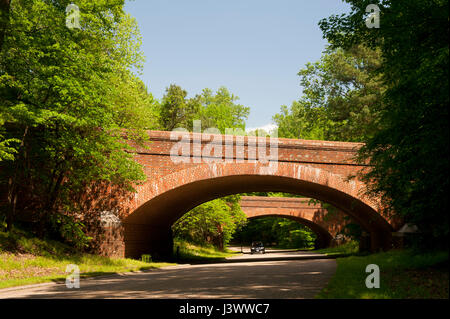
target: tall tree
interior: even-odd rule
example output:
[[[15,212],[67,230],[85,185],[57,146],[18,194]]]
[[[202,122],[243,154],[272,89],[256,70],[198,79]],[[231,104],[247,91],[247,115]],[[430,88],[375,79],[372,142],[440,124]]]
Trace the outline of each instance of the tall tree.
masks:
[[[291,107],[282,106],[280,113],[274,116],[274,121],[278,124],[279,136],[292,138],[317,139],[348,141],[361,141],[375,133],[378,128],[378,120],[382,102],[382,94],[385,89],[381,81],[381,76],[378,71],[381,65],[380,50],[372,50],[359,44],[345,50],[340,48],[326,50],[319,61],[307,64],[298,74],[301,78],[301,84],[303,91],[300,100],[292,103]]]
[[[161,127],[165,130],[172,130],[177,127],[182,127],[191,131],[193,130],[193,120],[200,120],[203,129],[210,128],[216,128],[224,134],[226,128],[236,128],[245,129],[245,121],[249,114],[249,108],[236,103],[239,98],[229,92],[227,88],[221,87],[215,92],[207,88],[202,91],[202,93],[191,98],[187,98],[188,92],[177,85],[173,84],[166,89],[166,93],[163,97],[160,106],[160,119]]]
[[[416,224],[421,235],[420,244],[428,248],[448,247],[449,227],[448,223],[449,143],[448,111],[449,107],[449,22],[448,0],[418,0],[402,1],[386,0],[380,1],[346,0],[351,6],[350,14],[339,16],[332,16],[319,22],[325,37],[336,47],[348,48],[360,43],[381,50],[383,61],[381,72],[387,89],[383,96],[383,106],[380,118],[381,129],[368,139],[361,153],[362,159],[368,160],[373,168],[365,176],[372,194],[383,196],[386,206],[404,217],[405,221]],[[380,28],[367,28],[365,21],[366,15],[365,10],[368,4],[377,4],[380,9]]]
[[[201,95],[198,97],[200,101],[201,105],[200,111],[198,116],[202,123],[202,128],[208,128],[210,127],[220,129],[218,130],[225,134],[225,129],[230,128],[239,128],[243,130],[245,129],[245,121],[248,117],[250,109],[240,104],[234,103],[240,98],[230,93],[228,89],[220,86],[215,95],[211,89],[204,89]]]
[[[166,93],[162,99],[160,106],[160,118],[162,129],[165,130],[170,131],[177,127],[192,128],[192,121],[199,111],[199,104],[197,99],[187,99],[187,91],[183,89],[180,86],[172,84],[166,89]]]
[[[142,129],[153,125],[135,119],[152,117],[141,112],[144,108],[153,109],[152,100],[142,84],[129,70],[142,68],[143,57],[140,48],[140,38],[136,21],[123,11],[124,0],[77,1],[81,14],[80,29],[69,29],[65,23],[67,1],[17,0],[11,3],[9,14],[9,23],[0,57],[0,120],[3,124],[3,140],[15,140],[13,158],[2,162],[0,188],[7,190],[9,204],[1,209],[8,215],[8,228],[12,223],[17,211],[28,211],[41,223],[40,234],[46,231],[45,223],[52,222],[62,213],[82,214],[81,203],[72,200],[81,193],[91,193],[92,182],[101,181],[125,189],[132,190],[134,183],[145,178],[140,166],[133,161],[122,138],[124,128],[134,132],[130,136],[143,137]]]

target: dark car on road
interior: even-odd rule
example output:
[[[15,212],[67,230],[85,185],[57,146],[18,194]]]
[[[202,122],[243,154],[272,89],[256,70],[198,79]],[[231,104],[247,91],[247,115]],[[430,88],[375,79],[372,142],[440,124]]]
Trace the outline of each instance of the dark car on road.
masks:
[[[251,254],[257,253],[261,253],[265,254],[265,248],[262,242],[256,241],[258,242],[252,242],[251,249]]]

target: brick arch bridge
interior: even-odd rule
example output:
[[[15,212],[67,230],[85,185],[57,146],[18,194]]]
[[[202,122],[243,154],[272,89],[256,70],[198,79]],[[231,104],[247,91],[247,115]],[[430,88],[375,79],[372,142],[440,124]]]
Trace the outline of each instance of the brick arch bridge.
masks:
[[[145,252],[155,255],[169,255],[172,251],[172,242],[171,225],[184,214],[196,206],[213,199],[232,194],[262,191],[271,191],[297,194],[317,199],[331,204],[350,216],[370,234],[370,246],[374,250],[391,248],[392,231],[396,227],[382,216],[382,210],[378,201],[368,198],[364,195],[365,185],[357,179],[348,180],[348,176],[353,176],[366,167],[356,163],[353,159],[361,143],[284,139],[275,139],[213,134],[149,131],[150,142],[146,143],[145,147],[135,146],[136,150],[135,160],[143,165],[144,171],[147,176],[147,182],[137,187],[137,192],[121,202],[119,226],[115,225],[121,232],[114,231],[111,236],[106,236],[100,244],[99,251],[104,254],[117,256],[138,257]]]
[[[308,227],[316,234],[317,238],[315,245],[315,249],[324,248],[336,244],[335,238],[348,222],[345,218],[345,214],[337,209],[330,212],[319,203],[316,203],[309,198],[270,197],[256,196],[242,196],[240,202],[241,209],[249,219],[268,217],[284,217],[298,222]]]

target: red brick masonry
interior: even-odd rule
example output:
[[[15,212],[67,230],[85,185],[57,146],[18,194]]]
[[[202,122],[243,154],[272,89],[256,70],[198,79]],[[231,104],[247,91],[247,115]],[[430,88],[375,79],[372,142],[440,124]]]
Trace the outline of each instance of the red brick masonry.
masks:
[[[310,228],[317,236],[316,248],[324,248],[337,243],[338,239],[336,238],[338,234],[348,222],[345,218],[345,214],[337,209],[330,212],[319,203],[316,203],[309,198],[268,197],[256,196],[241,196],[240,205],[243,211],[249,219],[272,216],[288,218],[296,221]]]
[[[138,257],[145,252],[158,255],[170,254],[171,249],[171,235],[170,226],[180,217],[195,206],[215,198],[236,193],[259,191],[276,191],[298,194],[328,202],[350,216],[370,234],[372,250],[391,248],[391,232],[398,227],[384,218],[379,201],[364,195],[366,185],[356,178],[348,178],[369,167],[357,163],[354,158],[362,144],[357,143],[286,139],[260,139],[259,144],[266,147],[265,152],[258,152],[256,138],[226,135],[208,135],[197,133],[188,133],[182,136],[169,132],[149,131],[150,142],[146,143],[144,147],[136,147],[135,160],[143,165],[148,180],[142,185],[137,185],[137,193],[122,202],[121,224],[114,236],[108,236],[101,245],[104,254],[132,257]],[[171,152],[178,155],[183,151],[185,156],[171,157]]]

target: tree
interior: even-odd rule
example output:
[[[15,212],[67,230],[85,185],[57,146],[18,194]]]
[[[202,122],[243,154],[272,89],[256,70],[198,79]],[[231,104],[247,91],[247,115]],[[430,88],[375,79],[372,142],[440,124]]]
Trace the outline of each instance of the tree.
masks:
[[[0,51],[2,50],[4,39],[5,34],[9,21],[10,1],[11,0],[0,0]]]
[[[380,50],[372,50],[359,44],[345,50],[339,48],[326,50],[320,60],[314,63],[309,63],[298,74],[301,78],[301,85],[303,89],[303,94],[299,101],[294,101],[289,109],[285,106],[281,106],[281,112],[273,117],[278,126],[279,136],[291,138],[335,140],[344,141],[361,141],[370,136],[378,129],[378,119],[382,101],[381,97],[384,90],[378,70],[381,64]]]
[[[112,75],[110,83],[113,89],[109,100],[111,109],[113,116],[113,121],[118,128],[139,129],[155,129],[158,125],[158,119],[159,115],[157,107],[157,102],[149,92],[143,82],[135,75],[127,71]]]
[[[235,235],[237,241],[248,245],[255,241],[262,241],[267,247],[274,243],[277,247],[288,248],[309,248],[314,247],[316,236],[310,229],[295,221],[280,217],[263,217],[249,220],[247,224]]]
[[[178,85],[172,84],[166,89],[166,93],[162,99],[160,109],[160,122],[163,130],[172,130],[178,127],[182,127],[190,131],[193,131],[193,120],[200,120],[202,128],[216,128],[224,134],[226,128],[236,128],[245,129],[245,121],[249,114],[249,108],[235,103],[239,98],[229,92],[227,88],[221,86],[215,93],[210,89],[206,88],[199,94],[191,98],[187,98],[188,93]]]
[[[19,140],[15,139],[4,139],[4,131],[3,127],[6,119],[3,114],[0,114],[0,162],[3,160],[10,160],[14,158],[13,154],[17,151],[12,144],[20,142]],[[5,34],[7,28],[9,24],[10,0],[1,0],[0,3],[0,53],[3,46]]]
[[[289,109],[286,105],[282,105],[280,113],[274,115],[273,119],[278,127],[278,136],[283,138],[306,139],[325,140],[325,129],[327,121],[325,116],[323,107],[315,108],[309,108],[301,101],[294,101]]]
[[[220,87],[214,96],[212,89],[204,89],[201,95],[198,97],[201,104],[201,108],[197,118],[199,118],[202,122],[202,127],[207,128],[218,128],[223,133],[225,133],[225,129],[230,128],[239,128],[245,131],[245,121],[249,114],[250,108],[242,105],[234,103],[240,98],[230,93],[225,87]]]
[[[131,69],[141,70],[143,59],[140,49],[140,38],[136,21],[123,12],[123,0],[77,1],[81,14],[81,29],[68,29],[65,24],[65,9],[68,1],[17,0],[12,2],[9,13],[9,26],[6,31],[0,58],[0,122],[2,126],[3,141],[0,145],[14,148],[8,151],[8,161],[2,161],[0,188],[6,190],[8,199],[7,205],[1,209],[7,216],[8,229],[12,225],[17,212],[28,212],[39,224],[39,233],[43,236],[51,224],[63,214],[71,217],[86,213],[81,207],[85,204],[82,200],[78,202],[72,200],[83,194],[90,195],[93,183],[103,181],[107,189],[119,188],[133,191],[133,185],[145,178],[141,168],[132,158],[131,150],[123,140],[123,129],[128,129],[129,137],[138,139],[144,136],[142,129],[151,127],[152,123],[145,120],[151,117],[153,99],[146,91],[142,83],[131,73]]]
[[[210,201],[199,206],[193,209],[180,218],[172,227],[175,237],[195,243],[203,245],[212,244],[220,249],[227,245],[232,238],[233,233],[240,227],[245,224],[246,216],[239,207],[239,195],[234,195]]]
[[[449,47],[448,0],[375,1],[347,0],[351,7],[351,13],[341,16],[332,16],[319,22],[324,35],[334,47],[349,48],[358,43],[381,50],[383,62],[380,70],[383,75],[383,83],[387,88],[383,95],[383,107],[380,112],[380,130],[366,140],[366,145],[361,151],[361,159],[369,162],[371,169],[363,177],[370,187],[370,194],[383,197],[386,207],[403,217],[405,221],[417,225],[420,233],[420,245],[429,249],[448,247],[449,226],[448,221],[448,201],[449,133],[448,120],[449,98]],[[367,28],[364,23],[365,9],[368,4],[377,4],[380,9],[380,28]]]
[[[192,128],[192,121],[199,111],[199,104],[198,99],[187,99],[187,92],[179,86],[172,83],[166,90],[166,93],[162,99],[160,107],[160,118],[162,129],[165,130],[170,131],[177,127],[188,128]]]

